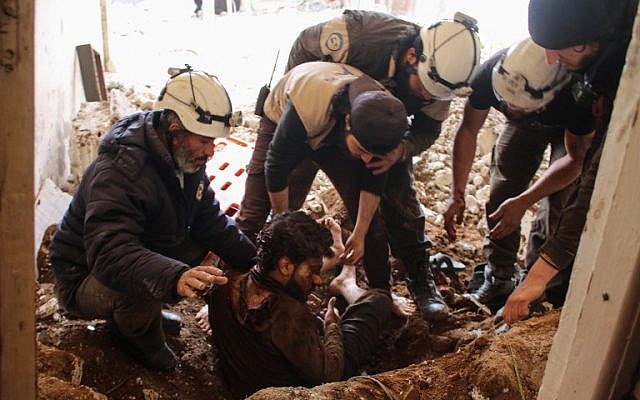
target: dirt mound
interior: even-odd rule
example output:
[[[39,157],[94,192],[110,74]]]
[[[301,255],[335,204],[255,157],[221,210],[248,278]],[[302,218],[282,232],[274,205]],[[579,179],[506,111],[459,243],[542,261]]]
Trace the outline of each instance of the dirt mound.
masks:
[[[251,400],[279,400],[292,399],[300,400],[311,399],[315,400],[332,399],[416,399],[433,400],[476,399],[515,400],[535,397],[541,382],[547,358],[559,320],[559,311],[555,311],[518,324],[505,333],[500,335],[493,333],[484,335],[452,354],[448,354],[437,359],[412,365],[406,368],[375,375],[357,376],[345,382],[339,382],[322,385],[311,389],[297,388],[270,388],[261,390],[250,397]]]

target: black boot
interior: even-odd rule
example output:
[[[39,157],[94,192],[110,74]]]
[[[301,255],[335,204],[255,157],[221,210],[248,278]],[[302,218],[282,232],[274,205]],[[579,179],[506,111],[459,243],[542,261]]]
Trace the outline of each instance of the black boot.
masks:
[[[474,298],[481,303],[487,305],[494,313],[503,306],[514,289],[515,285],[513,279],[505,279],[494,276],[492,267],[487,263],[484,270],[484,280],[479,288],[471,293]]]
[[[112,336],[124,351],[141,364],[147,368],[168,372],[174,370],[177,363],[177,359],[175,354],[167,344],[162,333],[161,322],[159,317],[152,325],[147,332],[140,336],[129,336],[122,333],[115,322],[108,320],[109,330]]]
[[[409,288],[413,294],[416,305],[422,314],[423,318],[427,320],[437,321],[445,319],[449,316],[449,309],[438,290],[431,270],[428,261],[428,256],[423,250],[421,252],[402,259],[405,266],[406,274],[406,280]]]

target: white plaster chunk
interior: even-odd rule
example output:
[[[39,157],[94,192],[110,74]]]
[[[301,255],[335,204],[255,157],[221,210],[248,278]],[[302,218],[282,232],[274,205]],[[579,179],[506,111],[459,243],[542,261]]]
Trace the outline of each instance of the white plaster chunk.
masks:
[[[434,177],[434,182],[437,187],[442,190],[449,190],[451,184],[452,178],[452,171],[448,168],[444,168],[435,172]]]

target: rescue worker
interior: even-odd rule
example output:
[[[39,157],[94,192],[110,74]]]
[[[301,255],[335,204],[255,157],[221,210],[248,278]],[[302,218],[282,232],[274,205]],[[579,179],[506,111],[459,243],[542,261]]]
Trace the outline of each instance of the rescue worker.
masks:
[[[486,209],[489,231],[484,242],[483,253],[487,261],[484,271],[484,282],[472,295],[495,311],[502,306],[514,287],[513,277],[516,271],[517,254],[520,244],[520,222],[527,209],[542,199],[536,214],[536,220],[529,236],[524,269],[532,265],[551,227],[555,226],[570,185],[581,173],[584,160],[593,138],[594,122],[590,108],[576,103],[571,94],[571,74],[565,67],[556,64],[550,65],[546,62],[544,49],[527,38],[495,54],[483,64],[472,82],[473,93],[466,102],[462,121],[455,136],[452,159],[453,179],[450,196],[444,216],[444,225],[450,239],[456,239],[455,222],[462,223],[465,206],[465,189],[475,154],[477,136],[492,107],[504,114],[506,123],[493,148],[490,172],[490,194]],[[550,166],[536,182],[529,186],[542,161],[545,150],[551,145]]]
[[[108,319],[113,336],[131,356],[146,367],[167,371],[176,368],[176,356],[166,343],[163,324],[162,305],[176,303],[184,298],[193,299],[211,286],[227,282],[220,269],[199,264],[211,250],[228,264],[247,270],[254,264],[255,246],[221,210],[205,173],[205,164],[214,155],[214,138],[228,136],[232,122],[231,103],[225,89],[215,77],[188,67],[181,70],[175,70],[154,105],[154,111],[134,113],[116,122],[101,142],[97,157],[87,169],[53,239],[50,252],[57,297],[61,306],[72,314],[85,319]]]
[[[305,62],[321,60],[345,63],[356,67],[375,79],[381,81],[404,105],[412,121],[400,144],[390,151],[366,164],[376,174],[389,173],[388,184],[381,198],[381,210],[388,233],[392,254],[403,261],[408,284],[415,297],[422,315],[429,320],[440,320],[448,317],[448,307],[440,295],[429,266],[426,250],[431,244],[425,233],[425,216],[413,186],[412,157],[418,156],[435,142],[440,133],[442,122],[447,118],[451,98],[470,95],[469,83],[479,64],[481,46],[474,19],[458,12],[453,20],[445,20],[423,27],[383,13],[358,10],[347,10],[341,16],[303,30],[292,46],[287,66],[288,70]],[[264,182],[264,164],[266,152],[273,136],[260,129],[252,158],[248,166],[245,193],[237,220],[239,227],[251,237],[261,228],[268,216],[270,208]],[[301,206],[317,172],[317,166],[308,160],[297,167],[290,176],[290,207],[295,209]]]
[[[323,266],[323,257],[331,252],[332,236],[328,230],[301,211],[289,211],[274,216],[258,236],[258,255],[256,265],[247,273],[229,271],[229,284],[216,288],[212,293],[209,318],[224,380],[235,398],[242,399],[262,388],[273,386],[314,386],[327,382],[345,379],[358,373],[364,361],[370,356],[391,313],[391,301],[386,291],[378,289],[364,290],[356,285],[355,266],[344,266],[340,275],[331,282],[329,290],[332,295],[342,295],[349,305],[341,318],[334,307],[335,297],[329,300],[322,327],[318,327],[317,318],[304,303],[314,287],[321,283],[320,271]],[[333,236],[335,247],[342,246],[338,224]]]
[[[388,244],[385,228],[378,211],[379,201],[387,180],[387,173],[375,175],[364,165],[380,154],[384,154],[398,145],[407,127],[407,117],[402,103],[394,97],[379,83],[355,68],[344,64],[321,62],[310,62],[298,66],[283,76],[265,102],[265,116],[260,123],[262,132],[274,132],[265,161],[266,184],[273,211],[277,213],[289,210],[288,188],[291,183],[289,175],[299,162],[308,159],[313,160],[329,178],[339,194],[355,227],[346,242],[343,259],[352,266],[363,260],[369,287],[390,290],[390,269]],[[396,298],[398,302],[396,310],[400,316],[406,314],[405,298]]]
[[[618,0],[606,3],[596,0],[530,0],[528,17],[529,32],[534,42],[544,48],[548,62],[560,64],[583,75],[571,89],[577,101],[592,107],[597,118],[593,152],[588,159],[575,191],[563,210],[558,226],[541,249],[540,255],[527,275],[508,299],[503,312],[503,318],[508,324],[528,316],[530,304],[544,295],[547,285],[559,274],[570,274],[584,226],[598,169],[601,152],[610,120],[614,102],[627,51],[638,6],[638,0]]]

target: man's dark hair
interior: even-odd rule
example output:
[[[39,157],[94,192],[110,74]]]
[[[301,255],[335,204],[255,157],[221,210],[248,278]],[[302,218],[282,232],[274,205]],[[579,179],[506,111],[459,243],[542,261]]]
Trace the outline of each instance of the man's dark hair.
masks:
[[[419,34],[418,34],[413,41],[412,46],[415,49],[416,55],[419,58],[421,54],[423,54],[424,45],[422,39]]]
[[[346,115],[351,112],[351,105],[349,100],[348,91],[349,85],[346,85],[341,88],[333,95],[332,102],[331,116],[335,121],[335,129],[342,131],[344,130],[345,120]]]
[[[302,211],[287,211],[277,215],[262,229],[257,238],[257,267],[266,272],[274,270],[280,257],[287,257],[296,265],[308,259],[332,255],[331,247],[333,241],[329,230]]]
[[[163,132],[169,132],[169,127],[174,123],[176,123],[180,126],[180,130],[185,130],[184,126],[180,120],[178,116],[174,111],[167,109],[162,109],[158,123],[158,129]]]

